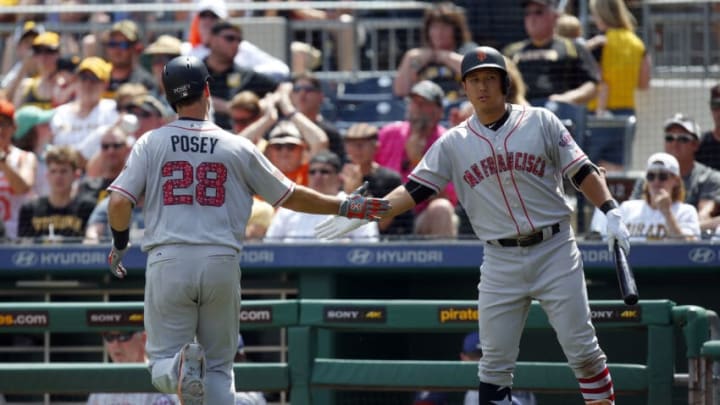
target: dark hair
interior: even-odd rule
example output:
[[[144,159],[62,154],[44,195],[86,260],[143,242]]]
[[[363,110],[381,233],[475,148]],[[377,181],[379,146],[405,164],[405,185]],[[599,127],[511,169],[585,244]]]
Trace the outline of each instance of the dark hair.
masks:
[[[450,2],[444,2],[438,4],[432,8],[426,10],[423,22],[423,39],[428,46],[431,46],[429,33],[431,24],[435,22],[441,22],[453,26],[454,30],[455,48],[457,49],[465,43],[471,41],[471,35],[463,9]]]
[[[313,156],[310,160],[309,164],[318,163],[329,164],[335,168],[337,173],[341,171],[342,165],[341,161],[337,154],[330,151],[320,151]]]

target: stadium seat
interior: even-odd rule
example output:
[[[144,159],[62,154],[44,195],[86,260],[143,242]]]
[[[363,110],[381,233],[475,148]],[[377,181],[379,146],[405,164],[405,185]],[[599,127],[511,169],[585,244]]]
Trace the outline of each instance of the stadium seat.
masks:
[[[405,115],[406,105],[403,99],[396,98],[392,99],[379,101],[366,101],[350,102],[338,100],[337,106],[338,112],[336,125],[340,130],[345,130],[354,123],[361,122],[367,122],[377,126],[381,126],[394,121],[400,121],[405,119]]]
[[[632,167],[632,151],[636,128],[637,121],[635,115],[625,116],[597,117],[592,115],[588,117],[587,128],[587,137],[582,146],[592,161],[598,160],[594,154],[603,152],[593,147],[593,139],[602,136],[609,136],[622,141],[623,145],[622,159],[621,163],[623,167],[628,168]]]
[[[389,100],[395,98],[392,87],[393,79],[390,75],[384,75],[373,77],[351,82],[338,83],[337,99],[344,101],[372,101]]]

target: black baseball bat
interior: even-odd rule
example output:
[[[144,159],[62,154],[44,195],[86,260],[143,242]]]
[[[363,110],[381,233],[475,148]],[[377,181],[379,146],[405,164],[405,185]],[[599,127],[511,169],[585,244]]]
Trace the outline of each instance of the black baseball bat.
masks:
[[[637,304],[639,297],[634,275],[632,270],[629,265],[624,251],[619,246],[617,241],[615,241],[614,246],[615,267],[618,279],[621,295],[623,300],[626,305],[633,305]]]

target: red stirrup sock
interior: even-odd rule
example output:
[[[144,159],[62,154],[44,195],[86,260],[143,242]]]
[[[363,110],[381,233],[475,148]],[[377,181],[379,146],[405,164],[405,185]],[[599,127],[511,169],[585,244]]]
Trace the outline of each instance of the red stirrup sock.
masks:
[[[586,378],[579,378],[578,380],[581,392],[586,403],[608,404],[610,405],[614,404],[615,395],[614,394],[612,379],[609,371],[606,366],[600,373],[592,377]]]

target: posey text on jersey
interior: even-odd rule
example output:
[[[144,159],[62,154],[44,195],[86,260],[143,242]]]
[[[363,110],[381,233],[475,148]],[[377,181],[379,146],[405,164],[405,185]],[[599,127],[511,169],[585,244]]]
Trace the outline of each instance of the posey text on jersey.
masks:
[[[469,169],[465,170],[463,178],[466,183],[473,187],[480,183],[486,178],[493,175],[511,170],[528,172],[540,177],[544,176],[546,161],[543,157],[525,152],[510,152],[504,155],[499,154],[494,157],[487,157],[471,165]]]
[[[169,138],[171,139],[173,153],[179,150],[183,152],[197,152],[213,154],[219,139],[208,137],[202,137],[182,135],[173,135]]]

